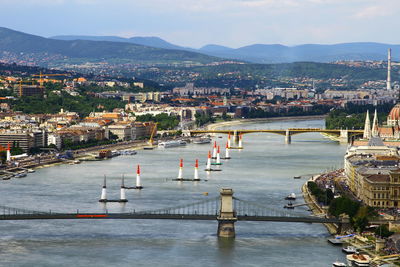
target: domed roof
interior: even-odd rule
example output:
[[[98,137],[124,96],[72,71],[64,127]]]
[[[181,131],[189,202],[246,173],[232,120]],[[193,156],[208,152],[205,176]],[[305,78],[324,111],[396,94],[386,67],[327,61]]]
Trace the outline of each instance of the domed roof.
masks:
[[[388,119],[393,120],[399,120],[400,118],[400,103],[399,103],[395,105],[390,112],[388,116]]]

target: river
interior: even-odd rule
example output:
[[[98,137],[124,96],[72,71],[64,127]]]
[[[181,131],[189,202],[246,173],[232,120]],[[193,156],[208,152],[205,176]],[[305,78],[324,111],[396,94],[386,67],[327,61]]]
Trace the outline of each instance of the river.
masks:
[[[43,211],[66,212],[102,212],[106,209],[110,212],[115,212],[161,208],[199,201],[218,196],[220,187],[233,188],[236,197],[280,210],[286,202],[282,199],[291,192],[301,195],[300,188],[306,179],[293,179],[293,176],[317,173],[329,169],[342,166],[346,146],[331,141],[316,133],[293,135],[291,145],[285,145],[283,136],[272,134],[249,134],[244,136],[244,151],[231,150],[232,159],[224,163],[221,172],[212,172],[207,181],[198,183],[188,182],[180,183],[168,180],[177,176],[180,157],[185,161],[184,175],[192,179],[194,162],[197,157],[204,169],[207,152],[212,146],[190,144],[185,147],[139,151],[135,156],[123,156],[100,162],[87,162],[77,165],[61,165],[40,169],[24,178],[0,182],[0,205]],[[315,224],[264,222],[236,222],[236,238],[232,240],[221,240],[216,237],[217,223],[212,221],[116,220],[79,220],[49,221],[0,221],[0,266],[206,266],[330,266],[335,259],[345,260],[340,248],[329,245],[327,241],[329,234],[323,225]],[[126,186],[134,186],[136,163],[141,165],[144,189],[140,191],[129,190],[127,194],[128,204],[108,203],[106,207],[98,201],[104,174],[107,176],[108,197],[118,199],[121,175],[125,174]],[[323,126],[324,120],[306,120],[302,121],[278,121],[266,123],[259,122],[232,126],[230,128],[263,129],[269,128],[310,127],[315,128]],[[215,139],[224,147],[225,137]],[[309,215],[306,207],[301,207],[297,210]],[[205,171],[200,171],[201,179],[206,177]],[[210,193],[206,197],[203,192]]]

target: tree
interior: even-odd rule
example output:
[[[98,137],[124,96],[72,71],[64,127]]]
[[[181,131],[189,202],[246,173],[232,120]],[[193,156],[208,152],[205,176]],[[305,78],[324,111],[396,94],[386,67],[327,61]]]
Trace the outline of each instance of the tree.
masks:
[[[215,122],[215,118],[212,117],[211,114],[205,113],[196,113],[195,115],[196,125],[199,127],[211,122],[211,123]]]
[[[389,230],[387,226],[388,225],[381,225],[375,229],[375,234],[380,237],[382,238],[386,238],[394,234],[394,232],[390,231]]]
[[[330,205],[329,209],[329,213],[338,218],[340,214],[344,213],[348,215],[352,218],[356,215],[360,206],[360,203],[352,200],[347,197],[343,196],[341,196],[341,197],[333,199]]]
[[[162,113],[154,116],[150,114],[146,114],[138,116],[136,116],[136,120],[138,121],[145,122],[150,121],[157,122],[158,124],[158,130],[171,130],[175,128],[179,125],[180,120],[178,116],[173,115],[169,115],[166,113]]]
[[[19,155],[24,153],[23,149],[19,147],[19,143],[14,141],[12,146],[10,150],[11,155]]]

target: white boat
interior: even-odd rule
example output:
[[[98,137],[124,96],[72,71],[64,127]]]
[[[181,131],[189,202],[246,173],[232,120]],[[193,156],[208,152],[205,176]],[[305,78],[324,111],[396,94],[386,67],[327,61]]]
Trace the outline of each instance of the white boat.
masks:
[[[138,153],[134,150],[123,150],[119,152],[121,153],[119,154],[124,155],[135,155]]]
[[[30,173],[34,173],[36,171],[33,169],[28,169],[27,172]]]
[[[336,261],[332,263],[332,267],[347,267],[346,263],[341,262],[337,261]]]
[[[192,140],[193,144],[206,144],[211,143],[211,138],[203,137],[199,138],[196,138]]]
[[[111,157],[116,157],[121,155],[120,151],[113,150],[115,151],[111,151]]]
[[[357,253],[357,248],[353,246],[346,246],[348,247],[344,247],[343,246],[342,251],[348,254],[352,254]]]
[[[177,141],[172,141],[160,142],[158,145],[158,147],[163,148],[176,147],[181,146],[185,146],[187,143],[185,141],[179,140],[175,140]]]
[[[369,267],[371,262],[371,259],[369,255],[365,254],[354,253],[354,254],[347,255],[346,258],[348,262],[349,265],[350,263],[350,266],[367,267]]]
[[[286,198],[285,196],[285,200],[296,200],[296,194],[294,193],[289,194]]]
[[[27,176],[27,174],[25,173],[21,173],[17,174],[13,177],[18,178],[23,178]]]

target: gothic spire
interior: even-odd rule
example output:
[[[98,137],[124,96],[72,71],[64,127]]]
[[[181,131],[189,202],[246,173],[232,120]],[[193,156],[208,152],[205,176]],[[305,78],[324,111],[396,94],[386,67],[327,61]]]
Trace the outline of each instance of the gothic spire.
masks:
[[[369,110],[367,110],[367,112],[365,122],[364,128],[363,139],[370,139],[371,137],[371,125],[369,114]]]
[[[378,121],[377,110],[375,109],[373,121],[372,130],[372,136],[375,137],[379,136],[378,125]]]

